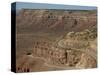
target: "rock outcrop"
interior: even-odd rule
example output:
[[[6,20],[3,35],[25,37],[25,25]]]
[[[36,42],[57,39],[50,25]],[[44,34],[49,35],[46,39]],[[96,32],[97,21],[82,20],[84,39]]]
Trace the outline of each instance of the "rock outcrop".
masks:
[[[88,28],[92,28],[91,27],[96,25],[96,11],[81,11],[81,14],[80,11],[76,11],[72,12],[74,11],[58,10],[38,10],[34,9],[32,10],[28,9],[24,9],[19,12],[17,18],[16,16],[17,30],[18,33],[22,33],[29,32],[29,33],[41,31],[44,32],[63,33],[66,31],[66,32],[77,31],[81,31]]]
[[[26,9],[24,9],[20,11],[16,17],[16,32],[17,30],[16,40],[17,44],[16,45],[16,68],[17,72],[21,72],[40,71],[56,70],[65,69],[74,69],[81,68],[79,69],[88,68],[96,68],[97,66],[97,35],[96,20],[96,11],[90,10],[92,11],[78,11],[54,10],[39,10],[33,9],[35,10]]]

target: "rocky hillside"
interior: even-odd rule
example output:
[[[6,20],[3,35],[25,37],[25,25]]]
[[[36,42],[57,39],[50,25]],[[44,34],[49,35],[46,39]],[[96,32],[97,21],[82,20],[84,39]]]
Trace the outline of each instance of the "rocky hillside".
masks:
[[[20,33],[29,33],[41,31],[42,32],[48,32],[52,33],[51,32],[55,33],[59,32],[57,33],[62,33],[66,31],[66,32],[73,31],[80,31],[85,29],[90,28],[96,25],[96,11],[90,10],[92,11],[87,11],[83,10],[79,11],[74,11],[74,12],[70,10],[71,11],[61,10],[40,10],[32,9],[34,10],[26,9],[22,9],[18,14],[16,18],[17,28],[17,32]]]
[[[16,41],[16,72],[25,72],[42,71],[61,70],[73,69],[96,68],[97,66],[97,18],[96,20],[97,16],[96,11],[92,10],[87,11],[85,10],[80,10],[75,11],[67,10],[39,10],[33,9],[35,10],[26,9],[22,9],[21,11],[17,13],[16,20],[16,28],[17,32]]]

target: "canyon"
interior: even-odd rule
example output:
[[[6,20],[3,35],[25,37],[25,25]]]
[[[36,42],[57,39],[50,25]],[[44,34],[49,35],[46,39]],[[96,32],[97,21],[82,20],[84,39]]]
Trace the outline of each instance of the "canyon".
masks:
[[[66,10],[40,9],[23,9],[19,11],[16,16],[16,72],[31,72],[44,71],[63,70],[76,69],[95,68],[97,67],[97,18],[96,10],[88,10],[90,11],[84,10]]]

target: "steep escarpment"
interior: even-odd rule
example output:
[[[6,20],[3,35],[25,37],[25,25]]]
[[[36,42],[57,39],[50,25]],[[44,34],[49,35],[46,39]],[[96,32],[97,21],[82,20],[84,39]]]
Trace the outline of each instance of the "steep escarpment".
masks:
[[[96,16],[97,18],[96,11],[94,10],[88,10],[90,11],[80,10],[75,11],[69,10],[51,10],[44,9],[46,10],[40,9],[41,10],[33,9],[23,9],[17,14],[16,19],[16,62],[16,68],[17,72],[44,71],[57,70],[76,69],[81,68],[79,69],[88,68],[96,68],[97,66],[97,24],[96,20],[97,22]]]
[[[29,31],[29,33],[41,31],[42,32],[49,32],[58,33],[62,33],[66,31],[66,32],[73,31],[79,31],[83,30],[87,28],[91,28],[91,27],[96,25],[96,16],[95,12],[97,11],[80,11],[82,12],[78,11],[74,11],[74,12],[70,10],[71,11],[61,10],[40,10],[42,9],[38,10],[34,9],[32,10],[28,9],[24,9],[22,10],[18,13],[18,14],[16,18],[17,28],[17,32],[20,33],[26,33],[24,32],[28,33]]]

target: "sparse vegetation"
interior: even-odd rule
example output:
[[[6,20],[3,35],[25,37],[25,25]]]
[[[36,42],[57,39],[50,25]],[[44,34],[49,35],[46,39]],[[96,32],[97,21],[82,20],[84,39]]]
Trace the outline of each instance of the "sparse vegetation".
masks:
[[[93,40],[97,38],[97,32],[96,28],[92,28],[90,29],[86,29],[82,31],[78,32],[74,32],[74,31],[67,33],[67,35],[65,37],[67,38],[80,40]]]
[[[17,20],[16,27],[16,33],[17,31],[16,38],[16,61],[16,68],[17,72],[23,72],[38,71],[57,70],[61,69],[78,68],[92,68],[96,67],[97,63],[95,62],[97,61],[96,56],[96,43],[97,35],[96,20],[95,18],[92,20],[90,19],[91,17],[96,17],[96,12],[94,11],[84,11],[76,10],[78,11],[72,10],[51,10],[43,9],[45,10],[40,9],[38,10],[34,9],[34,10],[27,9],[23,9],[16,17],[16,22]],[[81,17],[86,17],[86,21],[85,19]]]

